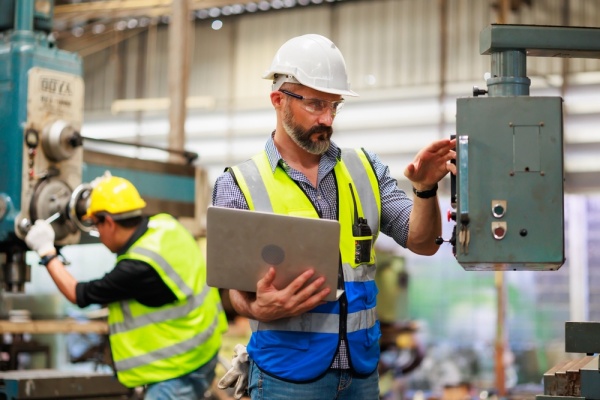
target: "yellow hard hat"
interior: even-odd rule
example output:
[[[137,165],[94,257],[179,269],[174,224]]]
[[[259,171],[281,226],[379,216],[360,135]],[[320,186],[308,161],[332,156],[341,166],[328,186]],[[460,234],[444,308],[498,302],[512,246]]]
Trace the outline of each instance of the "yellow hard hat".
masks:
[[[94,182],[89,201],[87,212],[84,218],[90,218],[91,216],[100,212],[105,212],[113,215],[130,216],[141,215],[141,210],[146,206],[146,202],[142,199],[134,185],[129,181],[123,178],[113,176],[107,174]]]

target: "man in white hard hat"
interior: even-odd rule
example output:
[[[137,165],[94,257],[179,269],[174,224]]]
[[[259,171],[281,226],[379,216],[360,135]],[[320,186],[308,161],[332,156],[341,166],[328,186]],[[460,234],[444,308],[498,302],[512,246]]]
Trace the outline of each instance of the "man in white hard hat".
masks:
[[[308,270],[281,291],[274,287],[275,271],[272,267],[258,283],[256,293],[229,290],[232,305],[238,313],[251,319],[252,335],[246,351],[236,350],[238,357],[250,357],[248,391],[252,399],[347,399],[376,400],[379,396],[377,371],[380,329],[376,313],[375,256],[374,243],[380,232],[390,236],[400,245],[418,254],[432,256],[438,249],[435,239],[441,235],[441,216],[436,193],[439,181],[450,171],[454,173],[455,140],[439,140],[422,149],[403,172],[413,185],[413,199],[398,188],[388,169],[374,153],[361,149],[341,149],[331,141],[333,121],[344,104],[344,96],[358,96],[350,89],[343,55],[332,41],[320,35],[310,34],[293,38],[281,46],[264,78],[273,82],[270,98],[277,117],[276,128],[268,139],[264,150],[248,161],[228,169],[216,182],[213,194],[213,204],[218,206],[339,220],[341,228],[339,286],[346,291],[337,302],[324,302],[329,289],[323,288],[322,277],[305,286],[314,272]],[[234,385],[245,386],[243,368],[230,370],[220,386]]]
[[[97,229],[100,241],[117,256],[116,266],[102,278],[78,283],[65,267],[54,246],[55,232],[46,220],[37,220],[25,238],[25,243],[41,257],[40,264],[44,266],[62,294],[71,302],[81,307],[93,304],[108,304],[109,339],[117,378],[126,388],[145,387],[144,400],[195,400],[203,397],[214,379],[222,335],[227,326],[218,291],[206,285],[206,272],[204,258],[195,239],[173,216],[163,213],[147,217],[141,214],[146,204],[132,183],[126,179],[108,174],[95,180],[85,218],[91,220]]]

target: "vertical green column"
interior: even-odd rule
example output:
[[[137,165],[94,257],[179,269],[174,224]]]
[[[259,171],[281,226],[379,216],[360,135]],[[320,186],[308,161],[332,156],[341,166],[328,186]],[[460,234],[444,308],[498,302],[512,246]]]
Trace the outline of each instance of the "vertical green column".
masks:
[[[491,97],[506,96],[529,96],[530,80],[526,75],[526,54],[525,50],[505,50],[491,53],[491,68],[492,77],[487,80],[488,94]]]

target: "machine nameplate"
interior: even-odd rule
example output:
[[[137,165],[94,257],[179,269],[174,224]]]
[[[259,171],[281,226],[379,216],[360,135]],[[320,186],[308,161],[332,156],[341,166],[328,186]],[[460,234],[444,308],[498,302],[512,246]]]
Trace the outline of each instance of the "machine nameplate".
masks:
[[[64,212],[72,192],[82,181],[83,149],[80,142],[80,131],[83,119],[84,86],[83,79],[77,75],[33,66],[28,72],[27,111],[27,118],[23,132],[23,153],[21,213],[15,222],[16,226],[25,219],[31,220],[39,218],[45,219],[56,212]],[[79,241],[80,233],[70,222],[63,219],[54,224],[57,244],[73,244]],[[30,137],[37,136],[39,144],[34,146],[35,142]],[[54,204],[49,203],[49,199],[54,200]]]

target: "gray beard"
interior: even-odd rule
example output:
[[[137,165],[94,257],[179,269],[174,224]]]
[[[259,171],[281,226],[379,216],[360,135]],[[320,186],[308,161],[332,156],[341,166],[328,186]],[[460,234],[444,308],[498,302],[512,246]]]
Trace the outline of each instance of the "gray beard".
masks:
[[[307,130],[294,123],[292,114],[288,107],[285,108],[283,125],[284,129],[290,138],[301,148],[311,154],[318,155],[324,154],[330,148],[330,139],[333,132],[332,127],[319,125]],[[320,134],[316,142],[311,141],[311,136],[316,133]]]

